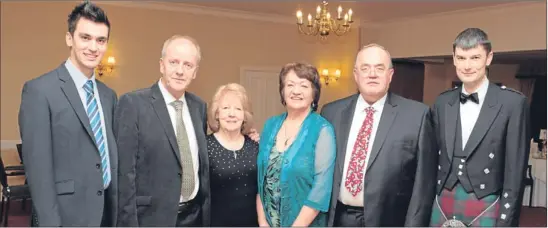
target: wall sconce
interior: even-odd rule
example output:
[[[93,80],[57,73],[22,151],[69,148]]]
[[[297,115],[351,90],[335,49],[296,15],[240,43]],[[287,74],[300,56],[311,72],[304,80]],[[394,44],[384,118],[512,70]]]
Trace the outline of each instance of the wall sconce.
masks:
[[[106,72],[107,75],[110,75],[114,69],[116,61],[114,57],[113,56],[109,56],[107,59],[106,63],[100,63],[97,67],[97,72],[99,76],[103,76]]]
[[[329,70],[327,69],[322,69],[320,77],[323,79],[326,86],[331,82],[337,81],[340,77],[341,76],[341,72],[340,69],[335,69],[334,73],[330,74]]]

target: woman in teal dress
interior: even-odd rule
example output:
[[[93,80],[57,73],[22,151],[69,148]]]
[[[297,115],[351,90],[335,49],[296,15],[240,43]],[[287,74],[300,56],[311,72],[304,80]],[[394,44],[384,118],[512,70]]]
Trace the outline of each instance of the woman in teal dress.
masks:
[[[330,203],[336,151],[334,128],[329,122],[315,112],[317,108],[321,90],[320,81],[317,69],[311,65],[300,63],[290,63],[283,67],[280,73],[280,94],[282,103],[286,108],[288,112],[269,118],[264,125],[259,144],[259,154],[257,160],[258,184],[257,209],[259,225],[275,227],[302,226],[327,226],[327,213]]]

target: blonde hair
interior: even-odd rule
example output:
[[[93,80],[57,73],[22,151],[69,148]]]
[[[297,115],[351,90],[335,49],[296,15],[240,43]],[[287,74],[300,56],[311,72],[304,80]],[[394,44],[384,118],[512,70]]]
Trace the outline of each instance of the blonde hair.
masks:
[[[200,62],[202,57],[201,54],[201,50],[199,45],[195,39],[189,36],[179,35],[175,35],[171,37],[164,42],[163,47],[161,52],[161,56],[162,58],[165,57],[167,46],[172,42],[179,39],[188,41],[194,45],[196,47],[198,55],[197,54],[198,65]]]
[[[241,129],[241,134],[247,135],[252,127],[252,114],[251,105],[248,98],[245,88],[239,84],[235,83],[231,83],[224,85],[220,86],[213,97],[211,104],[208,111],[208,124],[210,129],[214,132],[218,132],[220,128],[218,119],[219,103],[222,97],[229,93],[235,94],[239,99],[242,105],[244,113],[244,118]]]

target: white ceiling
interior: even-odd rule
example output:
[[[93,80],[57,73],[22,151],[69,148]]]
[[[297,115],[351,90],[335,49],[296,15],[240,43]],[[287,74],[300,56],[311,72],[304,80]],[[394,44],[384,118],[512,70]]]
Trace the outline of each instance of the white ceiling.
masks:
[[[328,1],[329,5],[329,10],[332,14],[336,13],[337,6],[341,5],[346,13],[347,8],[352,8],[354,15],[362,21],[372,21],[376,22],[417,16],[431,14],[460,10],[465,10],[475,8],[488,7],[513,2],[508,0],[474,1],[442,1],[438,0],[422,1],[398,1],[394,0],[376,1],[352,1]],[[297,9],[302,10],[304,15],[315,12],[316,7],[322,1],[279,1],[206,1],[188,0],[177,3],[171,2],[167,4],[190,4],[200,6],[258,13],[273,14],[284,16],[294,16]]]

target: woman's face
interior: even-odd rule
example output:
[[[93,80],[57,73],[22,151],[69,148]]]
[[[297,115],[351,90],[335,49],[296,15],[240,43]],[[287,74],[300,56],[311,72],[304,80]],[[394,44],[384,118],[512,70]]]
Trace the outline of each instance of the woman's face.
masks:
[[[218,114],[219,126],[221,130],[230,131],[240,131],[242,127],[244,119],[244,111],[243,106],[239,97],[233,92],[229,92],[220,98],[219,103]]]
[[[299,78],[294,71],[290,71],[285,77],[283,93],[287,108],[296,110],[303,109],[307,109],[311,107],[314,97],[314,92],[312,84],[309,80],[303,78]]]

